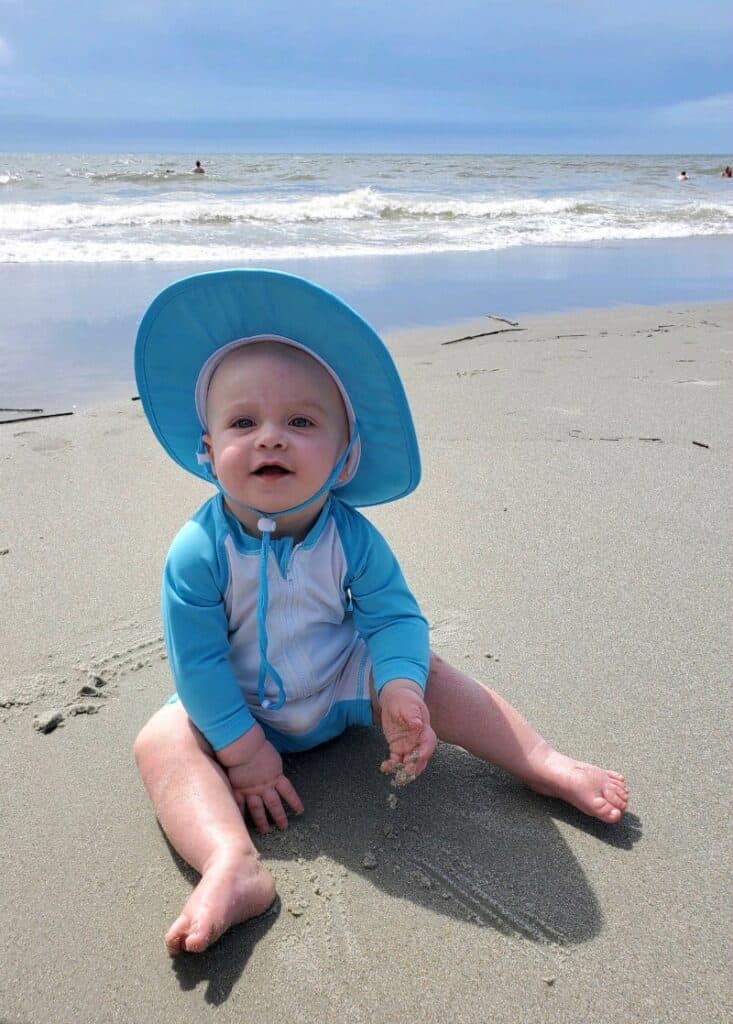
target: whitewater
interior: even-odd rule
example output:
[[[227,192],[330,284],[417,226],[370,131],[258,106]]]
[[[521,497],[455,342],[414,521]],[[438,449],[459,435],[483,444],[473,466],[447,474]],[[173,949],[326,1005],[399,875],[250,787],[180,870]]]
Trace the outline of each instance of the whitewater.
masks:
[[[389,156],[228,156],[199,154],[207,173],[193,175],[194,156],[101,154],[0,154],[0,263],[133,262],[256,262],[294,259],[488,252],[523,246],[556,246],[650,239],[675,239],[733,235],[733,182],[720,177],[721,158],[712,156],[629,157]],[[685,168],[690,180],[681,184],[676,177]]]

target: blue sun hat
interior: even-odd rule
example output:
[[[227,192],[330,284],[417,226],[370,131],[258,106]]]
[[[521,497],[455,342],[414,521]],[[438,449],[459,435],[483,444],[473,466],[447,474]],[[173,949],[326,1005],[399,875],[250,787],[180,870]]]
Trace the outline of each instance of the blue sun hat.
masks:
[[[399,499],[414,490],[420,479],[419,449],[405,390],[389,352],[374,330],[359,315],[334,295],[307,280],[289,274],[261,269],[237,269],[205,273],[183,279],[162,291],[148,308],[139,327],[135,352],[135,373],[142,406],[158,441],[178,465],[203,479],[212,480],[208,466],[200,461],[203,424],[196,407],[197,384],[207,362],[226,346],[267,336],[304,348],[326,366],[346,396],[357,424],[360,451],[354,474],[338,488],[338,498],[357,508]]]
[[[257,608],[260,660],[258,691],[262,707],[276,709],[286,702],[285,684],[267,657],[267,570],[271,533],[276,529],[278,516],[305,508],[333,488],[341,499],[353,506],[368,506],[395,500],[409,494],[420,481],[420,465],[418,444],[406,395],[392,358],[378,335],[357,313],[331,293],[297,276],[269,270],[239,269],[205,273],[183,279],[162,291],[148,308],[139,327],[135,351],[135,374],[144,412],[161,446],[179,466],[221,488],[212,474],[202,441],[206,428],[206,400],[209,383],[219,363],[232,349],[262,340],[273,340],[305,350],[327,369],[340,390],[346,410],[350,436],[348,446],[319,490],[299,505],[267,514],[256,508],[261,535],[259,588]],[[266,693],[267,676],[272,679],[278,692],[274,699]],[[345,465],[347,470],[342,481],[336,481]]]

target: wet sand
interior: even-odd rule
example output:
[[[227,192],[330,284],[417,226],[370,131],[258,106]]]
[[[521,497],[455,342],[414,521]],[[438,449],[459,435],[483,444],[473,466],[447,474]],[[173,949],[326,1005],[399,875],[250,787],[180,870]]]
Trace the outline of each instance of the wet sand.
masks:
[[[378,770],[383,748],[378,735],[362,730],[287,763],[307,810],[286,833],[257,839],[278,884],[280,901],[265,919],[234,929],[205,955],[168,959],[161,940],[196,877],[172,855],[152,815],[130,756],[135,732],[171,692],[158,615],[159,574],[171,536],[210,491],[175,467],[157,447],[136,401],[106,403],[70,417],[0,425],[0,579],[2,587],[0,706],[3,885],[0,889],[0,1019],[18,1024],[152,1021],[406,1021],[719,1022],[731,1013],[729,785],[730,683],[733,303],[521,317],[518,327],[489,319],[389,335],[413,408],[423,451],[424,483],[410,499],[369,513],[391,542],[431,624],[434,649],[506,695],[560,750],[624,771],[633,793],[630,809],[618,827],[597,824],[444,745],[423,777],[389,802],[393,790]],[[52,715],[63,716],[53,732],[37,728]]]
[[[733,267],[728,236],[552,246],[524,246],[495,251],[310,259],[266,263],[267,267],[311,278],[349,303],[381,333],[411,326],[448,325],[455,321],[495,313],[511,318],[586,308],[726,301],[733,295]],[[213,263],[111,263],[4,264],[0,282],[0,405],[11,395],[20,404],[44,407],[48,410],[86,409],[93,401],[124,398],[134,391],[133,344],[140,317],[159,290],[183,277],[221,268]]]

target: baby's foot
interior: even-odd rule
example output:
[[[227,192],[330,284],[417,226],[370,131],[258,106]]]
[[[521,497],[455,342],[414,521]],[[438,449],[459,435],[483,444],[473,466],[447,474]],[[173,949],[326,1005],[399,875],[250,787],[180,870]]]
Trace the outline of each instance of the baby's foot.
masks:
[[[274,901],[276,892],[273,878],[254,855],[243,856],[241,852],[225,851],[210,862],[180,914],[165,936],[165,943],[170,955],[186,952],[202,952],[231,927],[263,913]]]
[[[524,779],[529,787],[543,795],[562,799],[587,814],[609,823],[617,823],[628,805],[628,792],[623,775],[588,763],[580,762],[561,754],[548,745],[544,749],[534,752],[531,759],[535,770],[530,778]]]

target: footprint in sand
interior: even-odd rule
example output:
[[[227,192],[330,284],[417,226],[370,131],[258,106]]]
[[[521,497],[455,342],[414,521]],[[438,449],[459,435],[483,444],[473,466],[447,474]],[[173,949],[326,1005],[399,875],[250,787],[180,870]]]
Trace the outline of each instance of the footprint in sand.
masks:
[[[32,451],[39,452],[50,452],[68,449],[72,446],[71,440],[63,438],[47,438],[38,442],[29,444]]]

